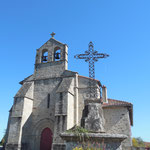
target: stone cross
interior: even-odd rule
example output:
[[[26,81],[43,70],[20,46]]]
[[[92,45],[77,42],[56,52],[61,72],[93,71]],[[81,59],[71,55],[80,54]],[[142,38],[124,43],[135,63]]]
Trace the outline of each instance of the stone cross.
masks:
[[[52,38],[56,35],[55,34],[53,31],[51,34]]]

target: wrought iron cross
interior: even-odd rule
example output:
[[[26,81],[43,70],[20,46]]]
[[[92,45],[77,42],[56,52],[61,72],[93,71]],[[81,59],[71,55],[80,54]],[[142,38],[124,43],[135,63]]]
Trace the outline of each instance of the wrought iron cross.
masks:
[[[98,61],[98,59],[103,58],[105,58],[109,56],[108,54],[102,53],[98,53],[98,51],[95,51],[94,48],[93,44],[91,41],[89,44],[89,48],[86,52],[85,50],[85,54],[78,54],[74,56],[75,58],[80,59],[84,59],[86,60],[84,61],[89,63],[89,78],[91,78],[89,81],[90,91],[90,95],[91,99],[93,96],[95,99],[96,95],[96,90],[95,83],[93,79],[95,79],[95,69],[94,62]]]

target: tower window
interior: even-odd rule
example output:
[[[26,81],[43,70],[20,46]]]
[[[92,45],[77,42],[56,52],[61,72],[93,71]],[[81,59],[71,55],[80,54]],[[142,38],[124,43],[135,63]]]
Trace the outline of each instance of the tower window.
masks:
[[[44,63],[48,61],[48,50],[44,49],[42,53],[41,63],[42,62]]]
[[[53,50],[55,51],[54,54],[54,61],[60,61],[61,59],[61,49],[58,47],[57,47]]]

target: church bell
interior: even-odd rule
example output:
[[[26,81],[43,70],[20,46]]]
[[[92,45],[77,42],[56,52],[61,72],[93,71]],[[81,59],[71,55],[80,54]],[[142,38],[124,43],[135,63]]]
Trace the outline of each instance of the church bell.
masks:
[[[61,53],[57,52],[55,54],[55,59],[60,59],[60,54]]]
[[[47,61],[47,56],[42,56],[42,61]]]

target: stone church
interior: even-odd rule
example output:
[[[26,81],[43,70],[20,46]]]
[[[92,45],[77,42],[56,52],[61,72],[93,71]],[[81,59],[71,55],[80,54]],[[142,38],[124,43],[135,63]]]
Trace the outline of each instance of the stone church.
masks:
[[[83,118],[83,113],[85,102],[89,96],[89,82],[90,78],[82,76],[75,72],[68,70],[68,46],[58,41],[52,36],[49,40],[36,51],[35,64],[34,73],[20,82],[21,87],[15,96],[13,105],[10,110],[7,128],[5,149],[8,150],[65,150],[65,141],[60,137],[60,133],[62,133],[68,130],[76,125],[81,127],[81,121]],[[98,80],[94,80],[96,90],[97,94],[97,100],[101,101],[103,111],[103,115],[105,120],[104,128],[106,133],[113,134],[122,134],[126,136],[126,138],[122,143],[122,147],[126,150],[131,147],[131,127],[133,124],[133,107],[131,103],[126,102],[107,98],[107,88]]]

